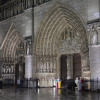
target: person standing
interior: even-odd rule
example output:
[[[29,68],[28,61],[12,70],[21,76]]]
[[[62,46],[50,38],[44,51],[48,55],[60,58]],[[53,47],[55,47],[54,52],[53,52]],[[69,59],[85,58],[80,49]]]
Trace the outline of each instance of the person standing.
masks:
[[[78,78],[78,90],[81,91],[82,89],[82,84],[80,78]]]
[[[84,78],[81,79],[82,87],[82,92],[84,89]]]
[[[78,76],[75,81],[75,82],[77,86],[76,86],[78,89]]]
[[[2,91],[2,78],[0,78],[0,95]]]

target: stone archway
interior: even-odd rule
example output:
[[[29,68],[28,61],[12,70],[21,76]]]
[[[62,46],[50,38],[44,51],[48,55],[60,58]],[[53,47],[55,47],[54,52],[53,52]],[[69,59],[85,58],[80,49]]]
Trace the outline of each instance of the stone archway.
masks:
[[[62,54],[68,54],[79,53],[81,54],[82,62],[82,72],[83,76],[87,74],[85,73],[89,74],[89,66],[87,62],[86,64],[85,58],[89,59],[88,58],[88,46],[87,39],[86,28],[84,23],[82,19],[78,13],[72,8],[68,5],[60,3],[56,3],[48,12],[44,17],[40,25],[35,42],[35,59],[36,73],[36,77],[38,77],[39,78],[41,87],[44,87],[53,86],[54,79],[57,77],[60,77],[60,58]],[[89,76],[88,74],[87,76]]]
[[[25,54],[24,42],[24,38],[20,35],[13,24],[14,23],[12,23],[6,35],[2,44],[0,48],[2,54],[1,56],[2,64],[1,69],[2,67],[2,73],[1,71],[2,75],[3,82],[4,84],[6,83],[5,80],[9,80],[12,81],[13,84],[15,84],[15,79],[19,78],[21,78],[22,75],[21,74],[24,73],[22,67],[24,66],[25,60],[24,56]],[[16,67],[16,63],[20,69],[20,75],[16,78],[16,72],[17,74],[19,73],[15,71],[17,71],[15,67]],[[7,84],[9,84],[8,82]]]

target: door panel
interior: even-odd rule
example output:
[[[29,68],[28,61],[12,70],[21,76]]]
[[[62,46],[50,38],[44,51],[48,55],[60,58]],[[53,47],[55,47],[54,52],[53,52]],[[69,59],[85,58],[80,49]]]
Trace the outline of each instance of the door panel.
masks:
[[[61,58],[61,80],[65,80],[67,77],[67,64],[66,59],[67,61],[67,55],[62,55]]]
[[[25,63],[21,64],[16,64],[15,69],[15,83],[17,83],[17,80],[18,78],[23,79],[25,74]]]
[[[82,75],[81,68],[81,55],[77,53],[78,54],[74,54],[73,59],[73,74],[74,78],[79,77],[83,76]]]

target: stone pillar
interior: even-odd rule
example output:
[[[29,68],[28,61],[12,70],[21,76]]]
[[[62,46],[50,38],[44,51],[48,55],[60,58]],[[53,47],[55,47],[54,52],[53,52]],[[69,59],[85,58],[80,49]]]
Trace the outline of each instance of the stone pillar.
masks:
[[[92,45],[94,46],[90,46],[89,50],[90,49],[89,55],[90,57],[90,66],[91,78],[95,78],[99,77],[100,79],[100,45]]]
[[[56,64],[57,68],[56,73],[57,73],[56,77],[60,77],[61,75],[61,68],[60,64],[61,66],[60,62],[61,64],[60,57],[61,56],[58,56],[56,62],[57,60],[57,66]]]
[[[26,55],[25,58],[25,78],[32,78],[32,55]]]
[[[73,55],[68,55],[67,58],[67,79],[72,79],[73,77]]]
[[[89,53],[88,52],[86,53],[81,55],[81,59],[82,69],[82,77],[88,78],[89,80],[90,76],[90,64],[89,57]]]

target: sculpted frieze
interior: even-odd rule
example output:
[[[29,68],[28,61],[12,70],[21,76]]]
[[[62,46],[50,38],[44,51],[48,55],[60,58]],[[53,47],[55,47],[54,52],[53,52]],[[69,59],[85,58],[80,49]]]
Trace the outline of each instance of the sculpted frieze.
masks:
[[[60,42],[59,41],[60,47],[58,44],[58,49],[61,54],[65,53],[66,55],[66,53],[69,54],[76,53],[80,53],[81,44],[76,44],[76,39],[69,39],[71,38],[64,40]],[[62,44],[62,45],[61,46],[61,44]]]

